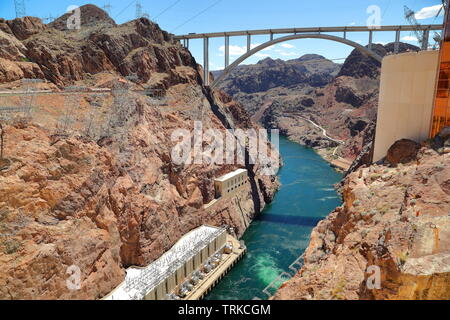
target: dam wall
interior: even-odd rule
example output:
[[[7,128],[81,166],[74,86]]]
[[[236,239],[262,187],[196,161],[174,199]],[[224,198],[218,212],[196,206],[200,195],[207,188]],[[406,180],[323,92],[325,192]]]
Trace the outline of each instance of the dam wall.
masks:
[[[433,108],[439,56],[439,50],[430,51],[410,52],[388,56],[383,59],[381,76],[378,113],[373,161],[377,162],[386,156],[388,150],[395,141],[402,139],[410,139],[420,143],[429,137]]]

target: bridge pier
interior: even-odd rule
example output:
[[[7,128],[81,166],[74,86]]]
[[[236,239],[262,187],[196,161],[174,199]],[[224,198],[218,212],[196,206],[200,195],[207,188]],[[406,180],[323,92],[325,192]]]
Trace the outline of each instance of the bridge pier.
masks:
[[[225,67],[226,69],[229,65],[229,41],[230,37],[226,35],[225,38]]]
[[[204,73],[204,82],[205,86],[209,86],[209,39],[210,38],[206,37],[204,39],[204,59],[203,63]]]
[[[372,49],[373,39],[373,32],[371,29],[369,32],[369,40],[368,49],[370,50]]]
[[[251,35],[249,34],[247,34],[247,51],[248,53],[251,49]]]
[[[190,39],[186,38],[184,39],[183,40],[183,46],[188,49],[189,49],[189,40]]]
[[[400,39],[400,29],[396,31],[396,34],[394,48],[394,52],[396,55],[399,51]]]
[[[427,29],[423,31],[423,35],[422,50],[428,50],[429,40],[429,35],[430,31],[431,30]]]

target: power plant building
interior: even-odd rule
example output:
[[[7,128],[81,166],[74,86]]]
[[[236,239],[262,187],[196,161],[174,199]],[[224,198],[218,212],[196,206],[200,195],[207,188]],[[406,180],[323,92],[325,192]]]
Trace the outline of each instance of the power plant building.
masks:
[[[248,171],[245,169],[239,169],[229,173],[221,177],[214,180],[216,198],[233,196],[235,194],[244,186],[248,183]]]
[[[195,273],[203,269],[210,259],[223,251],[227,244],[227,233],[226,229],[207,226],[202,226],[187,234],[182,238],[167,252],[158,259],[146,267],[142,268],[138,268],[134,267],[127,270],[125,281],[104,299],[107,300],[165,300],[170,295],[179,292],[180,288],[191,280]]]

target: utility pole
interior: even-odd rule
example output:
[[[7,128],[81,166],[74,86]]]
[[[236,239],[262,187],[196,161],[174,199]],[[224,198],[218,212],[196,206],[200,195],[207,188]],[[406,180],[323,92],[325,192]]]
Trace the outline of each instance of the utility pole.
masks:
[[[16,17],[17,18],[23,17],[26,15],[25,0],[14,0],[15,5]]]

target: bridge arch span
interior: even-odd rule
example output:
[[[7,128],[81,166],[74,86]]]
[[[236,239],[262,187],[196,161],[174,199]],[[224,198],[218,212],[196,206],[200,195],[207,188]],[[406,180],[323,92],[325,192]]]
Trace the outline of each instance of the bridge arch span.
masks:
[[[344,38],[326,34],[295,34],[271,40],[252,49],[240,57],[235,61],[223,70],[222,74],[215,80],[211,86],[213,88],[217,86],[229,73],[241,63],[248,58],[258,52],[266,48],[279,43],[299,39],[323,39],[337,42],[345,44],[355,48],[368,55],[372,57],[381,63],[383,58],[379,55],[366,47],[359,44],[353,41]]]

